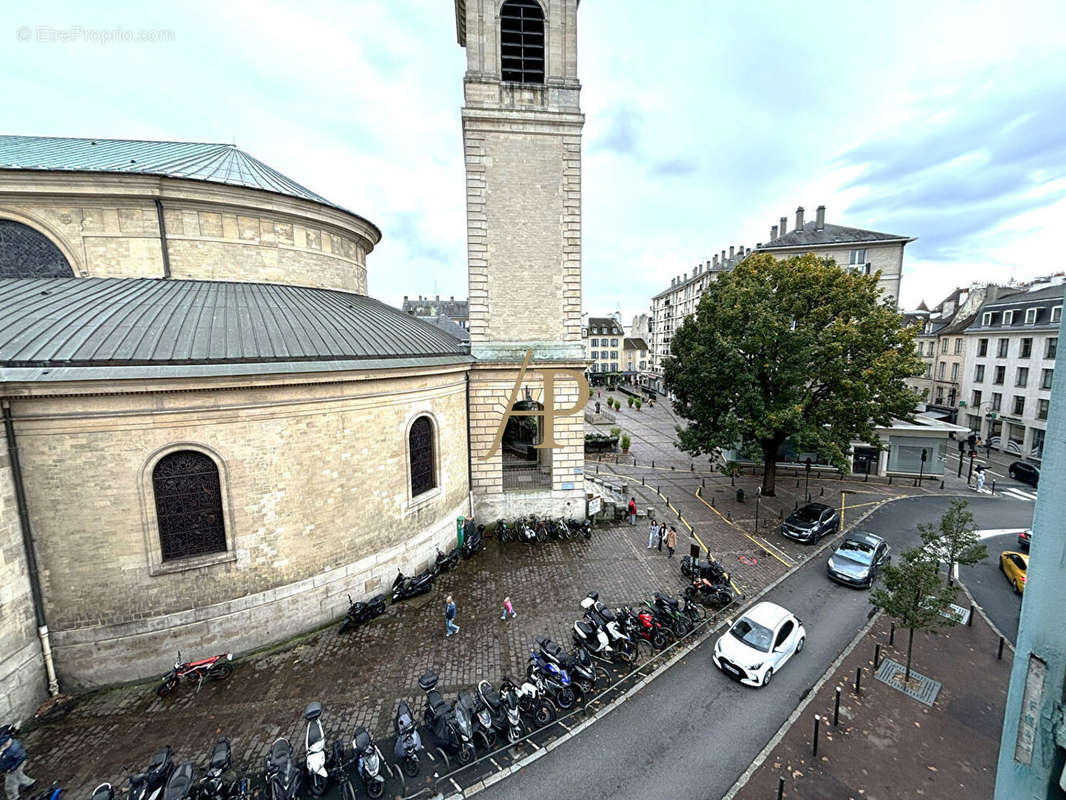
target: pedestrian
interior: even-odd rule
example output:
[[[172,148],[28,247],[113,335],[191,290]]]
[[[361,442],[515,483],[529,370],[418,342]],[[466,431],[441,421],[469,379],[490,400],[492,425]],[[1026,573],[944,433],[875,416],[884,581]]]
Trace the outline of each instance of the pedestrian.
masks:
[[[660,525],[657,536],[657,548],[660,553],[662,550],[663,541],[667,533],[667,527],[664,523]]]
[[[983,489],[985,481],[985,472],[983,466],[978,466],[976,469],[976,491],[981,492]]]
[[[648,549],[654,549],[659,533],[659,525],[653,517],[652,517],[650,521],[648,547]]]
[[[25,750],[21,743],[13,737],[13,729],[5,724],[2,729],[0,745],[0,773],[4,774],[5,789],[8,800],[19,800],[20,791],[22,787],[30,788],[36,781],[25,774],[24,767],[27,757]]]
[[[504,612],[500,620],[505,620],[509,617],[514,618],[518,614],[514,611],[510,597],[508,596],[504,598],[503,604]]]
[[[666,537],[666,544],[669,552],[668,554],[668,558],[672,558],[676,547],[676,530],[672,525]]]
[[[454,622],[456,615],[456,606],[451,595],[447,595],[445,599],[446,604],[444,613],[446,624],[446,637],[458,632],[461,628]]]
[[[637,511],[637,505],[634,497],[631,497],[630,502],[629,500],[627,511],[628,509],[629,520],[631,525],[635,526]]]

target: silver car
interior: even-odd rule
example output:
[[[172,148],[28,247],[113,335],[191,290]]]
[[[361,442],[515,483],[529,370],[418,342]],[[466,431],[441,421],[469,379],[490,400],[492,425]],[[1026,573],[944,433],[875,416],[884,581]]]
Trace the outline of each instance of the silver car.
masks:
[[[827,561],[827,573],[830,578],[845,585],[866,588],[871,586],[883,566],[891,561],[888,544],[881,538],[871,533],[860,531],[853,531],[846,536],[840,545]]]

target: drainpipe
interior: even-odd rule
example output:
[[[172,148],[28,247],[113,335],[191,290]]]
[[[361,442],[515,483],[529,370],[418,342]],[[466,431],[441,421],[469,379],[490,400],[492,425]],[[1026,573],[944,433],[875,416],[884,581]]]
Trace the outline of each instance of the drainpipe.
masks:
[[[31,589],[31,593],[48,682],[49,694],[54,697],[59,694],[59,686],[55,671],[44,609],[25,493],[9,400],[5,398],[2,402],[3,419],[21,529]]]
[[[471,433],[470,406],[470,374],[468,370],[465,374],[466,390],[466,426],[468,458],[468,491],[469,517],[474,518],[474,509],[472,485],[472,455],[471,448],[472,444]]]
[[[154,201],[156,209],[160,236],[163,270],[163,277],[168,280],[171,276],[171,271],[169,257],[168,246],[164,215],[161,200],[157,198]]]

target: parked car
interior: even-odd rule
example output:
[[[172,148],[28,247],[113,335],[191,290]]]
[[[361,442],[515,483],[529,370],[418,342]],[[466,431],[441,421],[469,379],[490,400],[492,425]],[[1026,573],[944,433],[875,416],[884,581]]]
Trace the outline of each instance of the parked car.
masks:
[[[802,651],[805,641],[805,630],[798,618],[782,607],[771,602],[760,602],[751,608],[720,637],[715,645],[712,658],[716,667],[746,685],[757,687],[769,685],[774,675],[793,655]]]
[[[891,560],[888,544],[881,538],[871,533],[860,531],[853,531],[846,536],[840,545],[827,561],[827,575],[833,580],[846,585],[868,588],[872,585],[882,567]]]
[[[1031,544],[1032,533],[1031,529],[1025,529],[1027,530],[1020,531],[1018,535],[1018,544],[1025,552],[1029,552]]]
[[[839,516],[837,511],[831,507],[824,504],[815,502],[806,505],[798,509],[788,516],[782,525],[781,532],[786,537],[802,542],[810,543],[818,541],[823,535],[835,533],[839,530]]]
[[[1022,594],[1025,588],[1029,556],[1023,553],[1008,551],[1003,551],[1000,556],[1000,568],[1017,594]]]
[[[1038,467],[1028,462],[1022,461],[1014,461],[1008,468],[1008,473],[1009,477],[1037,488],[1039,482],[1040,472]]]

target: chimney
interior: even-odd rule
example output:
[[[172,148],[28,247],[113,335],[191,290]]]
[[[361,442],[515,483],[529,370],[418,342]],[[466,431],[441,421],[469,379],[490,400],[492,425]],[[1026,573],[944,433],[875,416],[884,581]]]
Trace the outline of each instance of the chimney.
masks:
[[[405,304],[406,303],[408,302],[408,296],[405,295],[403,299]]]
[[[436,296],[436,302],[439,302],[440,297],[438,293]]]
[[[761,242],[757,242],[756,246],[756,250],[760,249],[762,247],[762,243]]]
[[[816,210],[816,221],[815,230],[819,231],[824,230],[825,224],[825,205],[819,205]]]
[[[770,240],[772,241],[778,239],[778,225],[774,224],[771,228],[771,233]]]
[[[732,261],[734,257],[734,246],[730,246],[729,249],[729,260]]]
[[[451,296],[450,300],[451,300],[453,303],[455,299],[454,296]]]
[[[779,232],[782,237],[786,234],[786,230],[787,218],[782,216],[779,221]]]
[[[804,208],[801,206],[796,209],[796,230],[802,230],[804,222]]]
[[[746,248],[745,255],[746,256],[750,256],[751,252],[751,248]]]
[[[718,256],[717,254],[713,256],[712,261],[712,269],[717,269],[718,265]]]
[[[688,280],[688,274],[686,271],[683,275],[682,282],[684,282]]]
[[[724,268],[726,261],[726,251],[723,249],[721,252],[721,261]]]

